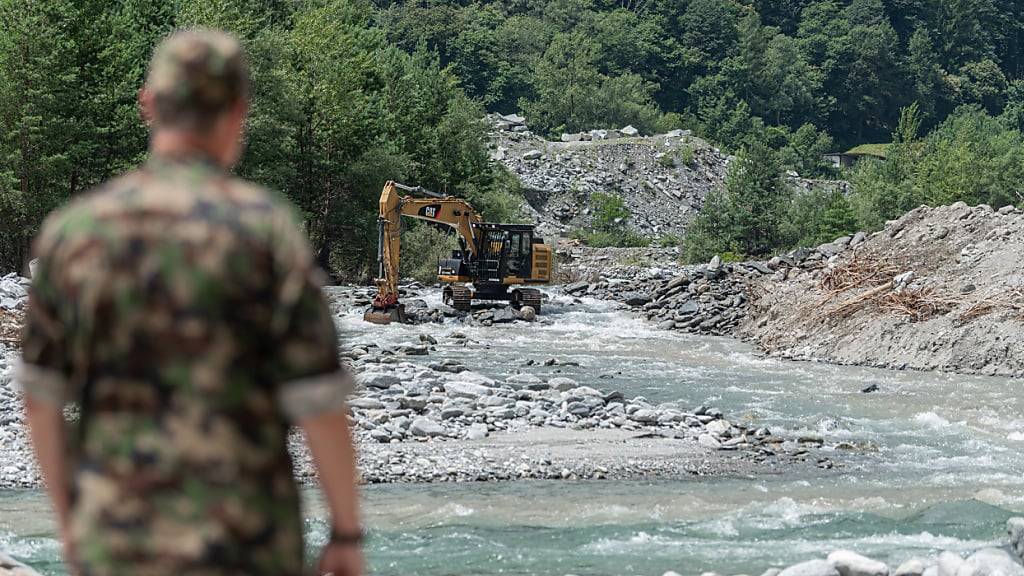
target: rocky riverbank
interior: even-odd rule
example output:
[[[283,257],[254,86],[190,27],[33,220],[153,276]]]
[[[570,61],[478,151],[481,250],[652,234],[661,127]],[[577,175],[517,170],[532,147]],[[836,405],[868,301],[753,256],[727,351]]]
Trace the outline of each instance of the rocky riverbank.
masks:
[[[701,266],[682,266],[672,263],[673,249],[589,249],[581,246],[559,250],[561,274],[570,281],[562,289],[569,294],[617,301],[666,329],[713,335],[734,336],[753,342],[770,354],[783,358],[897,369],[933,370],[999,376],[1024,377],[1024,217],[1024,213],[1011,206],[996,210],[988,206],[970,207],[960,203],[947,207],[915,209],[874,234],[858,233],[812,248],[794,250],[765,261],[724,263],[717,259]]]

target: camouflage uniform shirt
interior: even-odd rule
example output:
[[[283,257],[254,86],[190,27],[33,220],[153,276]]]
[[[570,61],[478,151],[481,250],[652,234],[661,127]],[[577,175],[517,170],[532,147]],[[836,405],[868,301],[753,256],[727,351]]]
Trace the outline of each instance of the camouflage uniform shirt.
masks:
[[[303,548],[298,496],[287,446],[287,422],[342,405],[348,381],[340,371],[335,330],[309,249],[288,205],[269,192],[231,177],[203,157],[155,158],[141,169],[102,186],[47,219],[34,248],[39,260],[27,317],[21,380],[27,394],[62,404],[72,400],[81,406],[80,422],[69,429],[73,534],[86,575],[130,574],[290,575],[301,573]]]

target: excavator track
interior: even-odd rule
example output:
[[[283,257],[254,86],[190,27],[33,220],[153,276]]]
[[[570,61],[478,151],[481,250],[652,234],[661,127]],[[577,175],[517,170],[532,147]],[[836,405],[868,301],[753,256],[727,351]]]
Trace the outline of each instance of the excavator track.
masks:
[[[532,307],[537,314],[541,313],[542,295],[540,290],[532,288],[522,288],[514,290],[513,304],[519,307],[528,306]]]
[[[470,290],[463,286],[451,286],[446,289],[445,294],[447,302],[454,309],[461,312],[469,312],[472,307],[472,294]]]

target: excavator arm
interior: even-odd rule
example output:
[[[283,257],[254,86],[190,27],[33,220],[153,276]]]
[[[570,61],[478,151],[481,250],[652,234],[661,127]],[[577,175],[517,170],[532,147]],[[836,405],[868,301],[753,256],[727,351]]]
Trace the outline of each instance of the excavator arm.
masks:
[[[475,257],[478,251],[473,224],[482,222],[482,218],[466,201],[429,191],[419,187],[413,187],[389,181],[385,185],[380,197],[378,224],[378,274],[376,280],[378,292],[374,299],[372,308],[366,315],[367,320],[382,323],[401,318],[402,311],[398,303],[398,282],[401,251],[401,218],[406,217],[430,222],[452,228],[459,236],[465,249]],[[398,191],[404,191],[410,195],[403,195]],[[411,195],[421,195],[427,197],[416,197]]]

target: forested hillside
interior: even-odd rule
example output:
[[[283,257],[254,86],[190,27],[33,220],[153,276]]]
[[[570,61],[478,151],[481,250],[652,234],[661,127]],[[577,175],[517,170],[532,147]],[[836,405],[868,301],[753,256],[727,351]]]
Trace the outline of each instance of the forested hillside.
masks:
[[[223,26],[242,37],[251,53],[255,88],[248,151],[238,172],[286,193],[301,208],[322,263],[343,276],[365,276],[373,257],[375,196],[385,178],[400,178],[440,190],[458,190],[496,219],[510,218],[518,201],[514,181],[488,161],[481,118],[485,111],[522,112],[534,129],[548,134],[631,124],[648,133],[684,127],[747,159],[752,148],[762,167],[757,175],[731,177],[731,189],[708,203],[724,215],[754,211],[757,228],[768,210],[771,242],[747,242],[752,219],[702,223],[714,238],[691,251],[693,258],[720,251],[764,251],[829,235],[858,224],[874,226],[914,203],[959,199],[994,202],[1019,199],[1024,115],[1024,6],[1013,0],[605,0],[418,1],[308,0],[123,0],[0,0],[0,243],[0,268],[22,264],[27,243],[45,214],[82,191],[144,159],[146,134],[133,102],[154,43],[175,26]],[[858,188],[853,197],[803,200],[775,192],[774,171],[791,168],[805,175],[828,174],[820,154],[868,142],[890,142],[903,114],[902,143],[885,163],[866,163],[851,176]],[[778,211],[800,208],[803,222],[784,231]]]
[[[808,122],[831,135],[840,147],[868,141],[887,141],[898,121],[901,107],[920,101],[927,130],[961,104],[977,104],[996,114],[1011,100],[1020,101],[1024,63],[1024,6],[1013,0],[557,0],[451,2],[432,0],[415,2],[387,2],[378,17],[390,40],[410,50],[422,44],[437,51],[461,79],[468,94],[496,111],[524,110],[532,125],[554,131],[631,123],[653,131],[663,122],[701,125],[705,134],[733,148],[761,124],[793,131]],[[658,112],[675,113],[666,120]]]

